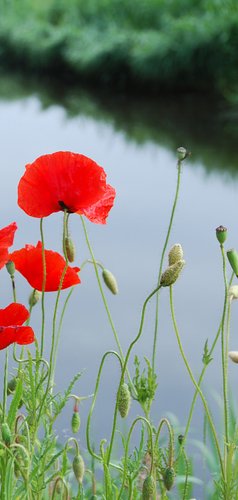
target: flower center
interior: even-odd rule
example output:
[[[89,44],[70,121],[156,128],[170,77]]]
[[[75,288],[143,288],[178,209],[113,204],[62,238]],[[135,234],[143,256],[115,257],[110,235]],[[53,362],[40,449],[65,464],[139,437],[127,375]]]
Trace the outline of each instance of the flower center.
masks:
[[[58,200],[59,207],[60,205],[61,210],[65,211],[65,210],[69,213],[73,213],[73,211],[66,205],[65,204],[61,199],[59,202]]]

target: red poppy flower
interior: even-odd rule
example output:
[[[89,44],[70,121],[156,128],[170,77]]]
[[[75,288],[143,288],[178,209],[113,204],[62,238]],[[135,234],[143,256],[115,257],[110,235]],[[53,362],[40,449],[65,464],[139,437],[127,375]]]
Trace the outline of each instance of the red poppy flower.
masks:
[[[42,251],[42,243],[39,241],[35,248],[33,245],[27,245],[22,249],[13,252],[9,257],[14,263],[16,268],[27,280],[32,287],[42,292],[43,284],[43,274]],[[45,250],[46,274],[45,291],[57,291],[59,288],[61,277],[65,267],[66,263],[65,259],[58,253],[50,250]],[[80,269],[77,267],[68,267],[61,288],[64,289],[80,283],[79,275],[77,274]]]
[[[70,152],[55,152],[55,153],[42,156],[38,158],[31,164],[26,165],[26,170],[19,183],[18,188],[18,204],[28,215],[40,218],[45,217],[55,212],[61,211],[66,209],[69,213],[76,213],[84,215],[89,218],[92,222],[105,224],[107,216],[114,203],[115,191],[110,185],[106,184],[106,174],[103,168],[89,158],[83,155]]]
[[[0,230],[0,269],[4,266],[9,259],[8,256],[8,248],[13,245],[14,236],[17,226],[15,222],[14,222]]]
[[[16,303],[12,303],[4,309],[0,309],[0,350],[4,349],[13,343],[24,345],[32,343],[35,339],[33,329],[29,326],[22,326],[25,321],[29,318],[29,313],[24,305]]]

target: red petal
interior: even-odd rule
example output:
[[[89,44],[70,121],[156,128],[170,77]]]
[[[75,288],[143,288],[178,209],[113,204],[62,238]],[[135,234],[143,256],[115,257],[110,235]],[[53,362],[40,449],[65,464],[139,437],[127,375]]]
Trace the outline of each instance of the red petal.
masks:
[[[9,259],[8,256],[8,248],[13,245],[14,236],[17,226],[15,222],[14,222],[0,230],[0,269],[4,266]]]
[[[14,326],[2,327],[1,325],[0,330],[0,350],[1,350],[7,347],[11,344],[16,342],[17,343],[21,345],[29,344],[33,342],[35,338],[34,333],[31,327],[27,326]]]
[[[104,194],[106,187],[106,175],[102,167],[86,156],[69,152],[58,152],[51,154],[42,156],[37,159],[31,164],[27,165],[26,171],[20,180],[18,187],[18,204],[27,214],[36,217],[44,217],[61,210],[65,207],[70,212],[76,212],[90,206],[98,201]]]
[[[91,222],[95,223],[106,224],[106,220],[109,212],[113,206],[116,193],[114,188],[112,186],[108,185],[107,184],[106,190],[103,196],[99,201],[87,208],[83,210],[82,211],[81,213],[87,217]]]
[[[42,291],[43,285],[43,275],[42,252],[42,246],[40,241],[35,248],[29,245],[22,249],[14,252],[9,256],[14,263],[16,268],[27,280],[33,288]],[[62,274],[66,263],[64,258],[59,254],[50,250],[45,250],[46,272],[46,276],[45,291],[57,291],[59,287]],[[79,267],[72,268],[68,266],[61,289],[65,289],[81,282],[78,276]]]
[[[29,313],[27,309],[26,309],[24,305],[17,303],[12,303],[3,309],[0,309],[0,325],[4,327],[15,325],[22,325],[29,317]]]

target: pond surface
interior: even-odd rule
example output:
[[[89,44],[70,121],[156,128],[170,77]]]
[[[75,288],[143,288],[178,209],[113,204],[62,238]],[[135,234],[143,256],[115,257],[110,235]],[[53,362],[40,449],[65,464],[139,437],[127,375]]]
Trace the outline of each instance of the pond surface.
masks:
[[[220,322],[223,302],[223,282],[220,250],[215,235],[215,228],[221,224],[229,228],[227,248],[238,247],[238,221],[237,212],[238,190],[238,151],[236,143],[237,117],[220,105],[210,102],[209,109],[203,97],[170,98],[155,102],[140,99],[130,102],[119,96],[113,100],[102,96],[96,97],[81,89],[58,89],[54,81],[50,89],[37,86],[33,83],[4,78],[0,81],[1,193],[1,228],[15,220],[19,228],[16,234],[14,250],[28,243],[36,244],[39,238],[39,221],[26,216],[17,206],[17,183],[24,171],[24,166],[40,155],[60,150],[79,152],[92,158],[105,168],[108,175],[108,182],[116,188],[117,197],[106,226],[87,224],[90,239],[97,259],[116,275],[120,292],[116,297],[105,291],[124,352],[137,334],[143,302],[156,285],[161,252],[164,243],[176,186],[176,147],[185,146],[192,151],[192,157],[183,164],[180,195],[169,245],[181,243],[184,250],[186,266],[181,277],[174,287],[174,299],[177,319],[184,348],[196,378],[201,371],[203,348],[206,338],[211,346]],[[105,313],[92,266],[87,265],[81,273],[81,284],[75,289],[65,316],[60,343],[56,377],[57,390],[63,391],[77,371],[83,372],[74,392],[84,396],[93,393],[99,363],[105,351],[117,348]],[[155,424],[166,414],[171,413],[177,416],[181,426],[185,425],[194,390],[179,353],[169,312],[169,292],[165,288],[161,293],[160,306],[159,339],[156,360],[158,371],[158,395],[152,411]],[[114,360],[109,358],[106,364],[92,425],[96,449],[101,439],[110,437],[112,410],[120,371]],[[218,345],[204,383],[205,391],[211,401],[218,422],[220,414],[219,406],[215,401],[221,390],[220,349]],[[155,303],[153,299],[148,308],[143,334],[131,356],[138,355],[143,366],[143,356],[151,357],[154,327]],[[45,219],[45,247],[61,251],[62,214],[57,214]],[[80,218],[76,215],[71,217],[71,233],[77,248],[76,265],[80,265],[89,255],[84,239]],[[12,299],[7,275],[3,269],[0,282],[1,307],[5,307]],[[69,434],[73,402],[69,402],[58,425],[59,433]],[[238,304],[234,303],[232,309],[231,350],[238,349],[237,325],[238,315]],[[202,437],[195,429],[202,429],[203,415],[202,406],[198,400],[190,436]],[[17,275],[18,300],[26,304],[30,287]],[[90,400],[81,404],[82,426],[81,442],[84,446],[85,421],[90,405]],[[40,306],[33,311],[33,322],[36,333],[40,332]],[[232,386],[237,383],[238,373],[236,365],[229,367]],[[48,313],[51,318],[55,298],[54,294],[47,294]],[[50,343],[51,319],[46,328],[48,350]],[[131,419],[140,412],[136,402],[132,407]],[[4,364],[4,352],[0,352],[2,368]]]

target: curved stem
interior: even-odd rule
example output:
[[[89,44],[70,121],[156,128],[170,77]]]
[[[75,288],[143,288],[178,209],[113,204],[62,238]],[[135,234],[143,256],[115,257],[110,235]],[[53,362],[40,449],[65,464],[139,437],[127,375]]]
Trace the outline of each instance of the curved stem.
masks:
[[[153,439],[153,435],[151,426],[150,422],[144,417],[140,416],[135,419],[130,428],[126,442],[123,465],[124,465],[122,482],[120,490],[118,494],[118,500],[120,499],[123,492],[123,490],[126,478],[127,468],[127,461],[131,436],[135,426],[139,420],[140,421],[146,423],[149,433],[150,441],[151,459],[150,470],[150,474],[152,474],[154,463],[154,454]]]
[[[100,461],[101,461],[101,457],[95,453],[94,452],[90,442],[90,431],[91,419],[94,408],[96,401],[101,375],[102,370],[106,357],[110,355],[110,354],[115,355],[118,359],[120,363],[120,364],[122,368],[122,363],[121,359],[119,355],[116,351],[107,351],[103,356],[100,365],[97,377],[96,382],[92,404],[90,409],[87,421],[86,430],[86,436],[87,446],[88,450],[91,455],[91,456]]]
[[[74,290],[72,287],[66,298],[61,314],[58,328],[56,336],[55,347],[54,357],[53,362],[53,370],[52,368],[53,378],[54,376],[56,363],[58,347],[62,326],[64,316],[69,300]]]
[[[158,429],[156,433],[155,444],[155,446],[158,446],[158,442],[160,433],[162,429],[163,425],[166,425],[168,430],[169,436],[169,464],[168,462],[169,467],[172,467],[173,466],[174,458],[174,436],[172,427],[167,418],[162,418],[159,424]]]
[[[157,283],[159,285],[161,277],[165,253],[167,248],[168,242],[170,235],[174,217],[175,212],[179,193],[181,173],[182,161],[179,160],[177,164],[177,179],[176,190],[173,204],[169,224],[165,241],[162,252]],[[156,297],[156,306],[155,319],[154,338],[153,342],[152,361],[152,372],[154,375],[155,369],[155,363],[156,351],[158,336],[158,330],[159,308],[159,292]]]
[[[9,355],[8,348],[6,348],[5,359],[4,373],[4,377],[3,396],[3,422],[5,422],[6,418],[7,396],[8,372],[8,361]]]
[[[170,306],[173,324],[180,352],[188,372],[191,380],[196,388],[202,400],[207,417],[208,421],[210,425],[214,440],[220,464],[222,476],[225,478],[224,468],[221,453],[217,436],[214,424],[205,398],[199,386],[194,377],[184,352],[180,338],[178,329],[175,317],[173,302],[173,290],[171,285],[170,290]]]
[[[161,286],[162,285],[158,285],[149,295],[146,299],[143,305],[142,309],[140,325],[138,333],[134,340],[131,343],[128,349],[123,366],[118,390],[117,395],[116,403],[114,413],[113,424],[111,436],[110,443],[108,451],[108,459],[107,463],[109,463],[112,450],[113,444],[116,428],[117,415],[118,405],[118,396],[120,393],[121,387],[123,383],[128,361],[130,356],[131,351],[136,342],[138,341],[142,333],[144,322],[146,308],[148,303],[153,296],[157,293]]]
[[[119,339],[113,320],[111,315],[105,295],[103,289],[99,275],[98,269],[97,267],[98,263],[95,259],[94,255],[89,239],[87,230],[86,225],[82,216],[80,216],[81,218],[83,228],[87,245],[92,259],[98,284],[101,295],[111,328],[113,332],[116,343],[122,360],[124,363],[124,356]],[[130,386],[136,395],[136,391],[135,389],[128,370],[127,368],[127,375]]]

